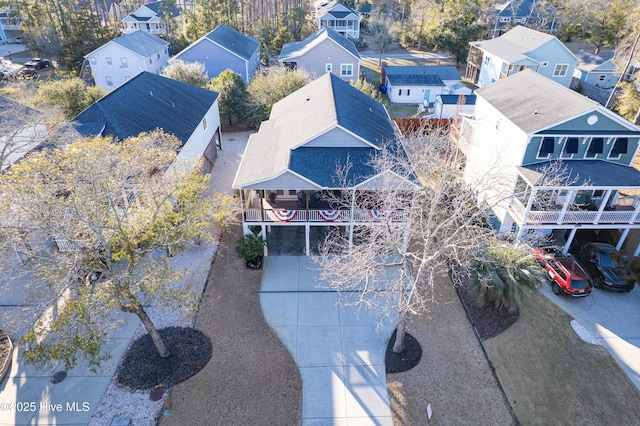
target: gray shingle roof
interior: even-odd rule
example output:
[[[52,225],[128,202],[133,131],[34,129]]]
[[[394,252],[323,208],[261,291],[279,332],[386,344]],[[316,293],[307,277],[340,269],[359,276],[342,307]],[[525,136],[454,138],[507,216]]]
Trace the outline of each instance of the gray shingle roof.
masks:
[[[296,57],[301,55],[321,41],[326,39],[330,39],[342,47],[359,60],[360,56],[353,42],[330,28],[325,27],[312,34],[304,40],[296,42],[292,42],[283,44],[280,55],[280,60]]]
[[[601,107],[598,103],[543,76],[529,69],[525,69],[505,79],[479,89],[474,92],[477,96],[484,99],[497,109],[508,119],[527,133],[532,133]]]
[[[499,57],[509,63],[513,63],[527,58],[526,54],[533,51],[555,39],[555,37],[520,25],[518,25],[501,36],[490,40],[472,42],[471,44],[483,50]]]
[[[253,183],[271,179],[289,170],[299,173],[321,186],[335,186],[329,182],[335,174],[337,159],[344,159],[347,152],[353,152],[358,161],[374,152],[386,142],[395,140],[395,128],[383,106],[331,73],[327,73],[275,104],[269,120],[263,123],[259,131],[251,136],[233,186],[240,187]],[[336,126],[364,140],[356,146],[348,147],[304,147],[305,143],[313,140]],[[353,167],[352,176],[361,178],[368,173],[363,163]],[[350,157],[352,162],[355,157]]]
[[[153,11],[157,14],[161,11],[162,13],[167,12],[174,18],[180,15],[180,11],[176,6],[167,7],[164,1],[159,1],[155,2],[149,3],[143,6],[145,6]]]
[[[117,38],[112,41],[141,56],[146,57],[163,48],[170,44],[166,41],[140,30],[136,31],[131,33]]]
[[[591,52],[575,52],[574,54],[578,59],[578,63],[576,67],[581,70],[589,72],[599,70],[608,71],[610,72],[618,68],[616,64],[612,61],[613,57],[613,52],[600,54],[596,55]]]
[[[569,173],[568,182],[576,181],[570,186],[581,186],[588,182],[590,186],[613,187],[618,189],[640,187],[640,172],[634,168],[599,160],[563,160],[562,164],[567,167]],[[517,167],[520,172],[532,182],[536,182],[541,177],[547,162],[543,162],[530,165]]]
[[[74,118],[78,132],[85,136],[112,136],[120,140],[159,128],[177,137],[184,143],[186,142],[218,97],[217,93],[148,72],[143,72],[97,101]]]
[[[222,47],[230,51],[246,61],[249,61],[259,46],[259,41],[252,37],[244,35],[240,33],[226,24],[222,24],[204,37],[208,39]]]
[[[12,124],[18,127],[26,124],[25,120],[44,116],[41,112],[2,96],[0,96],[0,125],[7,129],[6,125]]]

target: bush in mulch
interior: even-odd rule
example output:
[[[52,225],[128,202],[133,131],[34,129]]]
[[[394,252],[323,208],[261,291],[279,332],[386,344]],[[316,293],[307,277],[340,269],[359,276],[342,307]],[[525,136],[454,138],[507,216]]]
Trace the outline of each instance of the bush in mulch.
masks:
[[[456,285],[456,290],[467,313],[479,337],[483,341],[500,334],[506,330],[517,321],[519,315],[517,311],[512,312],[506,309],[499,309],[489,304],[481,307],[472,301],[465,285]]]
[[[394,344],[397,333],[397,328],[393,333],[387,345],[385,357],[385,369],[387,374],[405,372],[415,367],[420,361],[422,354],[421,344],[409,333],[405,333],[404,344],[405,346],[403,351],[399,353],[395,353],[392,349]]]
[[[116,372],[115,380],[118,385],[132,391],[141,390],[150,390],[159,386],[169,386],[184,381],[197,373],[205,367],[212,355],[212,346],[210,338],[201,332],[192,328],[172,327],[157,330],[171,353],[167,358],[161,358],[148,333],[132,343],[125,354]]]

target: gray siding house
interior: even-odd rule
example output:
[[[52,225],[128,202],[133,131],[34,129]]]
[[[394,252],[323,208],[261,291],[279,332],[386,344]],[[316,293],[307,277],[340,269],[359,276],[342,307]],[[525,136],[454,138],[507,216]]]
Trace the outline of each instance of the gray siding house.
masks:
[[[292,69],[301,69],[309,73],[314,79],[328,72],[332,73],[346,81],[357,81],[359,77],[361,58],[353,42],[330,28],[322,28],[302,41],[283,44],[279,59],[280,63]]]
[[[187,63],[199,62],[203,64],[209,79],[218,76],[223,70],[230,69],[243,77],[244,82],[248,84],[259,65],[259,41],[250,36],[242,34],[227,25],[223,24],[198,40],[172,58],[172,60],[181,60]]]

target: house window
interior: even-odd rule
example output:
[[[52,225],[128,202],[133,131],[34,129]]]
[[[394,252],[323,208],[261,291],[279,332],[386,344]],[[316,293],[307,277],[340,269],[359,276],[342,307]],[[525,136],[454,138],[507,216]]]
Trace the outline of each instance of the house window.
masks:
[[[601,82],[605,81],[606,77],[606,75],[600,75],[598,79],[599,82]]]
[[[410,94],[410,89],[407,89],[407,96],[411,95]]]
[[[111,76],[107,76],[105,77],[107,85],[108,86],[112,86],[113,84]]]
[[[616,139],[612,148],[609,154],[609,158],[620,158],[621,155],[627,153],[628,145],[628,139],[626,138],[616,138]]]
[[[158,52],[157,56],[157,60],[160,60],[160,55]]]
[[[151,64],[152,64],[152,60],[150,57],[149,62]]]
[[[567,154],[571,156],[579,151],[578,150],[579,142],[579,138],[575,137],[569,137],[566,142],[565,145],[564,150],[564,154]]]
[[[204,131],[205,130],[207,129],[207,121],[205,116],[202,121]]]
[[[352,76],[353,74],[353,64],[341,64],[341,76]]]
[[[332,63],[327,63],[325,66],[326,73],[327,72],[331,72],[332,70]]]
[[[538,154],[538,158],[548,158],[551,154],[555,153],[554,152],[555,139],[552,137],[544,137],[541,143],[540,148]]]
[[[509,22],[511,21],[511,17],[501,17],[500,20],[500,22]]]
[[[600,137],[596,137],[598,138],[592,138],[588,149],[585,155],[585,158],[595,158],[597,154],[602,154],[603,152],[604,139]]]
[[[525,24],[527,19],[526,17],[522,18],[521,17],[520,22],[523,24]]]
[[[107,65],[112,65],[112,58],[110,57],[106,57],[106,61]]]
[[[401,96],[402,94],[402,89],[399,89],[398,92],[398,96]]]
[[[484,65],[488,65],[490,61],[490,57],[486,56],[484,58]]]
[[[568,69],[568,64],[557,64],[555,67],[553,74],[553,77],[565,77],[567,73]]]
[[[121,68],[127,68],[128,66],[128,62],[126,57],[122,57],[120,58],[121,62]]]
[[[97,63],[97,59],[94,57],[90,57],[90,62],[92,65],[96,65]]]

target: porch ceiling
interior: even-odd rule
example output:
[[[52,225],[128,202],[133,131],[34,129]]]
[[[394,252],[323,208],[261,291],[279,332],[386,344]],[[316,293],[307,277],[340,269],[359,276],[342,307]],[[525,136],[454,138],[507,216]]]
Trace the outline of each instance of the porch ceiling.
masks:
[[[625,166],[600,160],[565,160],[561,163],[566,166],[569,173],[567,181],[574,183],[566,186],[580,187],[582,186],[597,187],[607,187],[615,189],[640,189],[640,172],[632,167]],[[529,165],[516,167],[521,175],[529,182],[536,184],[542,176],[545,166],[548,166],[549,162],[543,162]]]

